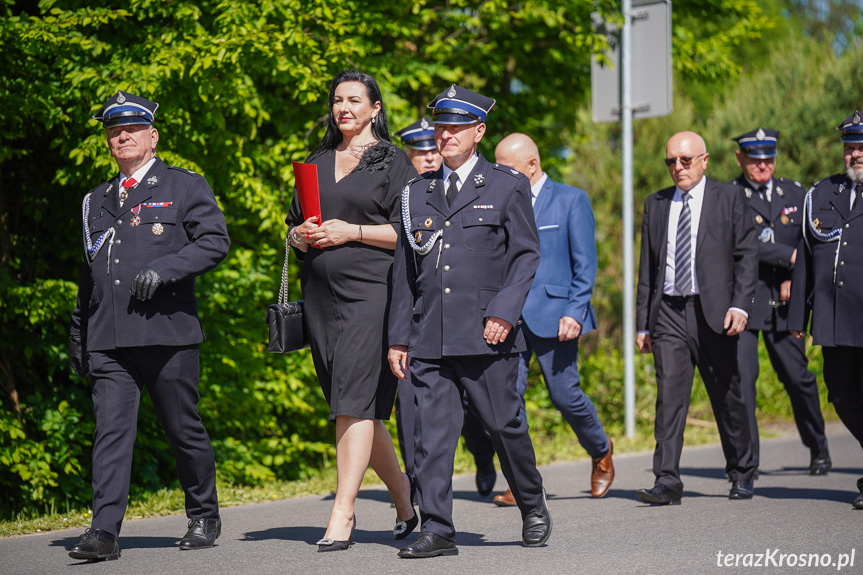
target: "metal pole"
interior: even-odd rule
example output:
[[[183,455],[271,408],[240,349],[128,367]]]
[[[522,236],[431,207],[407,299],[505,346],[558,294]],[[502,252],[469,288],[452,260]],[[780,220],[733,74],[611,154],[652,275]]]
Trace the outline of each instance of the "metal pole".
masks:
[[[632,47],[631,35],[632,17],[632,0],[622,0],[622,11],[625,18],[621,35],[621,89],[622,190],[623,280],[623,327],[624,373],[625,427],[626,437],[631,438],[635,437],[635,378],[634,355],[635,330],[634,325],[634,278],[633,197],[633,120],[632,97],[632,61],[631,57]]]

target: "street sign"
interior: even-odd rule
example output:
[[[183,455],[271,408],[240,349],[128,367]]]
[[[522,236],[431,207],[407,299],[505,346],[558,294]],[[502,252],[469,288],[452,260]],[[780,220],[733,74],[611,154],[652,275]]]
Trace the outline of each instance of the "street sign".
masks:
[[[633,120],[668,115],[672,110],[671,25],[671,0],[633,0],[631,13],[632,71],[631,83]],[[591,64],[591,87],[593,120],[597,123],[619,122],[621,99],[620,29],[596,20],[593,25],[606,33],[612,48],[608,55],[613,63],[613,68],[601,66],[594,55]]]

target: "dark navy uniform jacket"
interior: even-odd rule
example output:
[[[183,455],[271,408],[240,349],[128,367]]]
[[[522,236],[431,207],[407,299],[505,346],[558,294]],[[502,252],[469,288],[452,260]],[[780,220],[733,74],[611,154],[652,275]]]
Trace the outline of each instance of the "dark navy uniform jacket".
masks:
[[[808,246],[799,250],[793,277],[789,329],[804,331],[809,323],[809,316],[811,311],[811,333],[815,345],[863,347],[863,243],[863,203],[859,198],[851,211],[849,194],[852,184],[845,174],[836,174],[818,182],[812,187],[811,224],[804,220],[804,231]],[[831,240],[826,236],[836,236]]]
[[[393,270],[393,292],[389,323],[389,344],[408,346],[409,356],[428,359],[457,356],[507,354],[524,351],[526,346],[519,319],[539,261],[539,243],[530,196],[530,183],[524,175],[508,167],[491,164],[480,155],[474,169],[463,184],[451,207],[447,205],[442,169],[425,174],[409,182],[411,233],[418,244],[422,246],[438,229],[444,232],[427,255],[418,255],[408,243],[405,228],[401,226]],[[504,342],[494,346],[487,344],[483,337],[485,317],[499,317],[515,326]]]
[[[788,305],[771,305],[780,303],[780,284],[792,278],[790,259],[802,236],[802,218],[805,190],[798,182],[781,178],[772,178],[771,201],[763,200],[742,175],[729,183],[744,188],[749,205],[752,219],[759,239],[758,244],[759,265],[754,304],[747,323],[747,329],[755,331],[767,330],[781,332],[788,331]]]
[[[212,269],[227,256],[230,243],[224,217],[205,178],[181,168],[165,165],[158,157],[145,176],[131,192],[121,208],[118,195],[119,176],[94,188],[91,193],[88,221],[90,239],[93,243],[110,228],[114,229],[113,246],[108,239],[92,262],[87,255],[80,274],[77,304],[72,315],[71,333],[84,336],[88,351],[153,345],[178,346],[200,343],[205,338],[198,316],[195,295],[195,277]],[[129,293],[133,280],[145,265],[155,270],[165,282],[148,302],[140,301]],[[140,205],[138,226],[132,226],[133,212]]]

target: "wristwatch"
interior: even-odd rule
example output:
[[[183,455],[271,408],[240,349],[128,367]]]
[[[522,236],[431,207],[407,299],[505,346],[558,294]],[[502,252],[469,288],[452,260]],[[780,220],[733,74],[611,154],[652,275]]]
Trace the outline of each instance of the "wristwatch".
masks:
[[[296,244],[300,244],[300,237],[296,230],[296,227],[290,229],[290,237],[292,241]]]

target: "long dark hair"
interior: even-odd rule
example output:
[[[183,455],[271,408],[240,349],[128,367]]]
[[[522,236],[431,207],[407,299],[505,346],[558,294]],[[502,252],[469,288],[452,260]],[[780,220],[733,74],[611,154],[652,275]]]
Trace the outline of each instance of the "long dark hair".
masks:
[[[371,75],[355,70],[343,70],[336,75],[330,86],[328,101],[328,122],[326,132],[323,139],[312,157],[323,151],[335,149],[343,139],[343,135],[339,129],[332,112],[334,103],[335,91],[338,85],[344,82],[359,82],[365,85],[368,97],[372,105],[377,101],[381,102],[381,107],[372,126],[372,132],[376,140],[390,142],[387,118],[380,89],[376,81]]]

